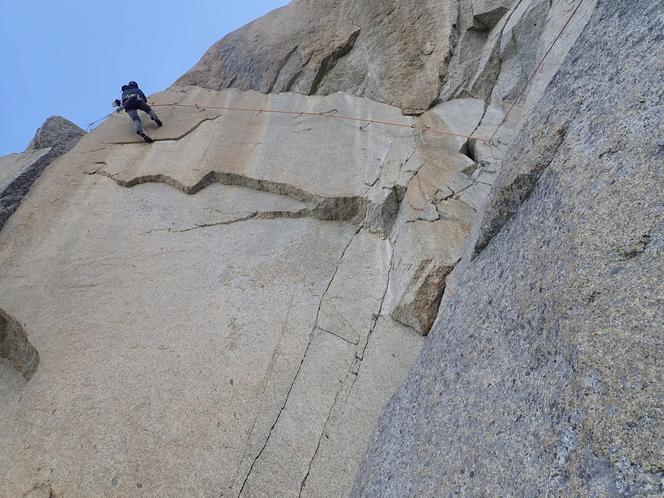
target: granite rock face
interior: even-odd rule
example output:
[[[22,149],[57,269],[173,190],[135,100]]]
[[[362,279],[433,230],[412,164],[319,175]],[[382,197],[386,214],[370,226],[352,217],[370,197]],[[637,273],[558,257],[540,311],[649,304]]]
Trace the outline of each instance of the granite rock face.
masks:
[[[392,317],[396,320],[407,325],[423,334],[427,334],[430,330],[436,317],[439,305],[445,289],[445,279],[452,270],[453,266],[442,266],[434,261],[423,260],[415,271],[413,277],[399,302],[392,311]]]
[[[140,143],[126,115],[114,115],[47,168],[0,234],[0,307],[19,319],[41,361],[27,384],[6,359],[0,363],[0,462],[0,490],[10,496],[348,496],[378,415],[426,346],[430,376],[439,370],[441,324],[459,290],[464,268],[482,261],[532,196],[570,140],[571,121],[560,120],[551,100],[538,104],[595,7],[595,0],[586,0],[530,83],[529,76],[576,6],[566,0],[449,0],[405,1],[297,0],[221,40],[173,87],[150,98],[165,126],[148,130],[155,143]],[[482,335],[481,317],[498,311],[471,282],[461,299],[479,303],[463,317],[479,330],[458,338],[457,352],[472,360],[464,348]],[[24,155],[7,157],[7,175],[65,143],[45,125]],[[531,140],[531,152],[510,156],[501,174],[502,161],[525,120],[534,111],[552,114],[550,129],[528,124],[518,144]],[[404,430],[448,416],[445,410],[410,413],[411,404],[390,406],[408,419]],[[459,423],[450,446],[491,444]],[[508,333],[500,347],[521,355],[510,367],[531,368]],[[637,238],[624,254],[643,254],[656,238]],[[523,267],[532,279],[552,258]],[[409,463],[401,469],[407,482],[419,467]],[[472,225],[491,197],[482,222]],[[500,264],[497,258],[484,272],[487,276]],[[569,70],[558,77],[574,85]],[[418,455],[423,466],[434,457]],[[521,240],[509,249],[519,255]],[[462,364],[456,356],[445,368]],[[482,410],[463,411],[480,418]],[[526,389],[522,399],[537,398]],[[517,346],[535,344],[520,338]]]
[[[481,27],[488,29],[493,28],[508,11],[512,5],[513,0],[473,0],[472,5],[473,15],[476,20],[479,21]]]
[[[660,77],[664,72],[664,12],[658,0],[613,2],[601,0],[586,29],[510,149],[488,203],[475,226],[463,260],[450,279],[438,319],[416,366],[382,415],[352,496],[661,496],[664,492],[664,362],[664,285],[664,205],[662,201],[664,150],[661,143],[664,96]]]
[[[417,357],[441,297],[421,295],[438,280],[421,278],[410,265],[422,260],[443,269],[458,262],[476,210],[452,194],[438,200],[435,193],[474,183],[463,170],[471,163],[456,138],[423,131],[428,122],[454,129],[472,126],[444,109],[418,119],[402,115],[401,109],[350,95],[311,96],[177,86],[150,98],[165,125],[148,130],[155,143],[140,143],[127,116],[115,114],[46,170],[0,233],[0,292],[3,308],[20,320],[40,358],[40,366],[27,384],[7,360],[0,361],[0,462],[0,489],[10,497],[40,492],[78,496],[347,496],[376,418]],[[423,308],[427,315],[418,331],[393,319],[396,304],[411,319]],[[441,216],[435,203],[449,203]],[[248,112],[222,109],[263,109]]]
[[[15,212],[21,201],[28,193],[32,185],[39,177],[47,166],[60,156],[71,150],[85,133],[85,132],[73,123],[60,116],[52,116],[46,120],[36,133],[26,150],[22,153],[0,157],[0,230],[4,225],[8,218]]]
[[[327,94],[339,91],[398,106],[408,113],[423,113],[437,100],[442,78],[453,49],[456,2],[436,0],[363,0],[295,0],[287,6],[277,10],[229,35],[214,45],[194,68],[178,80],[179,84],[197,85],[216,90],[224,88],[254,89],[265,93],[293,91],[305,94]]]
[[[51,148],[56,154],[61,155],[72,149],[85,133],[82,129],[67,119],[60,116],[50,116],[37,131],[27,148],[25,152],[48,148]]]

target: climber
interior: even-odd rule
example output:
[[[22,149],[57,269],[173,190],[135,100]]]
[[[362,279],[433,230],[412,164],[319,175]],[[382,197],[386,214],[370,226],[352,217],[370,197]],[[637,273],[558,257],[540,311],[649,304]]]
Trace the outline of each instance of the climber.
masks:
[[[114,107],[118,107],[117,112],[119,112],[123,109],[127,112],[133,121],[136,129],[136,133],[143,138],[145,142],[150,143],[154,141],[144,132],[141,120],[137,111],[141,110],[148,114],[158,127],[162,127],[162,122],[148,104],[148,100],[144,93],[139,88],[138,84],[134,81],[131,81],[122,87],[122,100],[116,99],[113,103]]]

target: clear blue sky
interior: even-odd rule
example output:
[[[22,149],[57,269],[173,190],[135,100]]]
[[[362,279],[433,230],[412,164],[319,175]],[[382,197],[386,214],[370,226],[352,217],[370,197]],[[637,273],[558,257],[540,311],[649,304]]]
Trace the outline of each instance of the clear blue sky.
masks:
[[[72,0],[49,1],[45,0],[7,0],[0,4],[0,91],[2,106],[0,121],[0,155],[23,150],[43,121],[52,114],[62,115],[82,127],[111,111],[110,101],[118,96],[120,86],[128,80],[137,80],[146,94],[155,93],[169,86],[200,59],[206,49],[226,34],[273,9],[286,4],[288,0],[203,0],[119,2]]]

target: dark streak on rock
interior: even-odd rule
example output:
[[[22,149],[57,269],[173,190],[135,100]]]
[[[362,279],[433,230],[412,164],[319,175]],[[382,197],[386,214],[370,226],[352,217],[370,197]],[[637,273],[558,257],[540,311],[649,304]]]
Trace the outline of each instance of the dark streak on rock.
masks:
[[[104,171],[98,171],[94,174],[106,176],[122,187],[130,188],[145,183],[164,183],[190,195],[195,194],[211,184],[216,183],[229,186],[237,186],[274,194],[287,196],[308,205],[311,216],[321,220],[347,221],[362,220],[366,211],[366,200],[360,196],[340,197],[325,197],[310,193],[289,184],[257,179],[237,174],[212,171],[205,175],[195,185],[187,186],[167,175],[162,174],[146,175],[135,177],[129,180],[122,180]]]
[[[567,125],[559,128],[552,134],[552,138],[548,146],[543,148],[537,160],[524,171],[518,173],[510,180],[496,190],[493,195],[490,203],[485,211],[480,227],[480,231],[472,253],[473,258],[481,252],[500,231],[505,224],[514,216],[520,205],[528,199],[535,188],[541,176],[554,159],[566,136]]]
[[[30,342],[22,326],[13,318],[0,309],[0,358],[5,358],[12,362],[15,369],[22,373],[26,380],[30,380],[38,368],[39,362],[39,353]]]

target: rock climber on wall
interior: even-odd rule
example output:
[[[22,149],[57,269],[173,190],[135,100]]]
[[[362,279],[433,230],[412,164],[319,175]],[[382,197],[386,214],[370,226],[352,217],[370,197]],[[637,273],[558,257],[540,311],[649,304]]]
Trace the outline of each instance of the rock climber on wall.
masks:
[[[137,111],[141,110],[148,114],[158,127],[162,127],[162,122],[148,104],[148,100],[135,81],[131,81],[121,87],[122,95],[121,100],[117,99],[113,102],[114,107],[118,107],[117,113],[124,109],[129,115],[134,122],[136,133],[142,137],[146,143],[151,143],[154,141],[144,132],[141,120]]]

